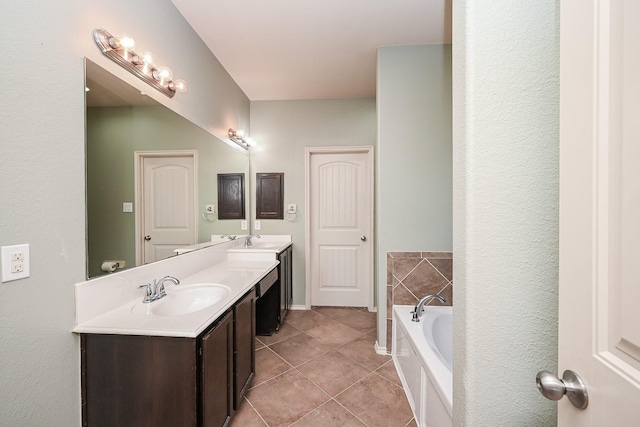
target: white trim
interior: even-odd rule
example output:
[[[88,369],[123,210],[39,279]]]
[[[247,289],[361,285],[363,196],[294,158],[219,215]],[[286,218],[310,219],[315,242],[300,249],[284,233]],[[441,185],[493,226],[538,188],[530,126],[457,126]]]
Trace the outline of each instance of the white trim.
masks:
[[[374,345],[374,349],[377,354],[382,355],[388,355],[391,354],[387,352],[386,345],[385,347],[379,346],[378,341],[376,340]]]
[[[305,305],[292,305],[290,308],[290,310],[308,310],[311,308],[309,308]]]
[[[145,158],[162,157],[192,157],[193,160],[194,176],[193,188],[194,192],[194,212],[196,215],[196,219],[194,223],[194,242],[198,242],[198,206],[199,202],[198,173],[198,150],[154,150],[150,151],[134,151],[134,197],[135,203],[134,207],[135,223],[135,252],[136,266],[143,265],[144,255],[143,250],[145,246],[140,244],[143,238],[144,228],[143,191],[142,193],[143,178],[141,174],[143,173],[143,162]]]
[[[374,223],[374,166],[374,146],[328,146],[326,147],[306,147],[305,152],[305,236],[308,236],[305,240],[305,303],[306,309],[311,309],[311,276],[310,267],[311,263],[310,256],[311,250],[310,237],[311,233],[310,212],[310,176],[311,172],[310,167],[311,156],[315,154],[356,154],[363,153],[368,155],[367,161],[369,165],[370,217],[370,228],[366,234],[371,237],[370,255],[371,263],[371,285],[368,310],[372,312],[376,310],[374,303],[375,285],[375,265],[374,250],[375,246]]]

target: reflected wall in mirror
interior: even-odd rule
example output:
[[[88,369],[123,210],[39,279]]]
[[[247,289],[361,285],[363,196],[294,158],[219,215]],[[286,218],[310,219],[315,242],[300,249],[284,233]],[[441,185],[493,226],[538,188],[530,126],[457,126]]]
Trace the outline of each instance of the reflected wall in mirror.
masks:
[[[143,245],[144,235],[141,229],[136,237],[136,210],[140,208],[135,202],[135,153],[140,151],[197,150],[197,206],[195,222],[197,229],[197,243],[210,242],[212,235],[229,234],[242,234],[240,220],[218,220],[217,216],[203,215],[205,205],[217,203],[217,174],[222,173],[239,173],[249,177],[249,153],[234,148],[160,104],[89,60],[85,60],[86,78],[86,174],[87,208],[87,277],[93,277],[106,274],[101,268],[102,263],[107,260],[124,261],[127,268],[136,266],[136,242]],[[248,188],[244,187],[246,218],[249,214]]]

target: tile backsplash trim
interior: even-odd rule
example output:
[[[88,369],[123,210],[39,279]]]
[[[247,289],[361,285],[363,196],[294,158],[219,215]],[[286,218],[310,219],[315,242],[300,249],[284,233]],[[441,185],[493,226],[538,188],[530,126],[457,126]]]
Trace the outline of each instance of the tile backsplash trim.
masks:
[[[447,299],[446,305],[452,305],[453,301],[452,262],[452,252],[387,252],[387,341],[386,345],[387,351],[391,352],[391,339],[392,305],[415,305],[422,297],[431,294],[440,295]],[[440,303],[431,301],[426,305],[435,304],[441,305]]]

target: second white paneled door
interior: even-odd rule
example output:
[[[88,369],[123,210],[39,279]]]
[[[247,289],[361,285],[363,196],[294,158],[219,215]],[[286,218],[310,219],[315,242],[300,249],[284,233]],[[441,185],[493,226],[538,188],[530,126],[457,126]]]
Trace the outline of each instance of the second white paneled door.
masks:
[[[307,148],[307,226],[308,230],[307,253],[307,305],[328,306],[372,307],[373,280],[373,175],[372,147]]]
[[[156,261],[174,255],[173,251],[177,248],[197,243],[196,200],[196,163],[197,165],[196,152],[182,152],[168,151],[164,152],[136,152],[137,178],[138,220],[136,234],[138,253],[138,265]]]

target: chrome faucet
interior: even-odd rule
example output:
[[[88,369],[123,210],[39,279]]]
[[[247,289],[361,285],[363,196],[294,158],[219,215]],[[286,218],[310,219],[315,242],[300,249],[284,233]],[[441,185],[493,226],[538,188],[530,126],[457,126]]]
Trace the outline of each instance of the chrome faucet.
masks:
[[[252,246],[252,242],[251,240],[253,237],[260,238],[260,235],[256,235],[258,234],[254,235],[249,235],[245,237],[245,245],[244,243],[245,248],[248,247]]]
[[[423,307],[425,303],[434,299],[438,300],[442,303],[446,302],[445,298],[439,295],[427,295],[421,299],[416,305],[412,314],[412,322],[418,322],[420,321],[419,317],[421,316],[423,311]]]
[[[230,240],[235,240],[237,236],[236,235],[232,235],[228,234],[226,235],[222,235],[221,238],[225,238],[225,237],[229,239]]]
[[[177,278],[170,276],[166,276],[158,280],[154,279],[152,288],[151,282],[146,284],[138,286],[138,288],[145,288],[145,296],[142,303],[150,303],[162,298],[167,295],[164,288],[164,284],[166,281],[170,281],[177,285],[181,282]]]

